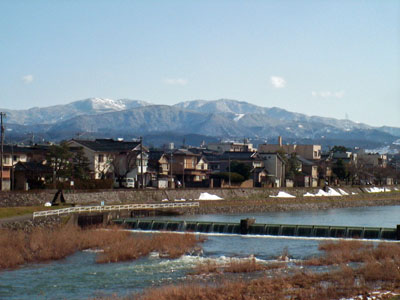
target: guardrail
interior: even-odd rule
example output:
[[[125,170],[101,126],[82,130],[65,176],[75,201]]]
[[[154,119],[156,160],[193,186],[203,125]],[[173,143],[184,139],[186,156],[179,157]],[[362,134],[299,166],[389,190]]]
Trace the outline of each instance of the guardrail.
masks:
[[[172,203],[150,204],[135,204],[119,205],[97,206],[82,206],[66,208],[54,210],[40,211],[33,213],[33,218],[40,217],[45,217],[55,215],[60,215],[73,213],[94,212],[112,211],[121,210],[129,210],[148,209],[171,208],[194,207],[199,207],[199,202],[191,202],[189,203]]]

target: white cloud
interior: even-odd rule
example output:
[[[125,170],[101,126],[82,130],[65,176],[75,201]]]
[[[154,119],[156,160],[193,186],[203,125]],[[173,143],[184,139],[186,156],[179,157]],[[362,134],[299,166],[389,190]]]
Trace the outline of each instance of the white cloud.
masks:
[[[284,78],[277,76],[271,76],[270,79],[271,84],[276,88],[284,88],[286,86],[286,82]]]
[[[166,78],[165,80],[164,78],[164,83],[170,85],[176,85],[185,86],[188,82],[188,80],[187,79],[179,78]]]
[[[22,80],[25,84],[29,84],[34,80],[34,76],[30,74],[28,75],[26,75],[21,78]]]
[[[340,99],[344,97],[345,92],[343,91],[312,91],[311,94],[313,97],[326,98],[335,98]]]

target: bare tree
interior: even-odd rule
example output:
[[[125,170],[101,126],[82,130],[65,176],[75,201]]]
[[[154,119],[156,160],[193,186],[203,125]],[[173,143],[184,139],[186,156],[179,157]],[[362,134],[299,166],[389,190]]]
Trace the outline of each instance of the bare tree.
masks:
[[[119,183],[121,186],[122,179],[124,179],[130,171],[136,167],[137,167],[138,157],[138,152],[136,151],[130,151],[126,152],[121,152],[117,154],[115,154],[113,159],[111,163],[113,169],[114,177]]]

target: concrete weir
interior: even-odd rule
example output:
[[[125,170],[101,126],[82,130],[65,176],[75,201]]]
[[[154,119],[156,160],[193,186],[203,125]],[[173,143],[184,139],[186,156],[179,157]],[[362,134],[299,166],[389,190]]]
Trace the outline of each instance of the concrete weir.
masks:
[[[121,219],[113,220],[114,223],[135,230],[164,231],[194,232],[203,233],[236,234],[267,235],[274,236],[278,236],[320,238],[354,238],[384,240],[400,240],[400,225],[395,228],[367,227],[345,226],[306,225],[272,224],[256,224],[254,219],[244,219],[239,223],[211,222],[185,221],[178,221],[138,219],[127,218],[129,219]]]

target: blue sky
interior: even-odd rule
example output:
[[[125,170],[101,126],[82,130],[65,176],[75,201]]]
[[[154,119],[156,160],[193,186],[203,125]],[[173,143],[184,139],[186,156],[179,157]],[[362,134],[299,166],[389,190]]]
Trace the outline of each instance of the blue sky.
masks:
[[[39,1],[0,0],[0,107],[14,109],[61,104],[92,97],[139,99],[159,104],[174,104],[178,102],[197,99],[213,100],[223,98],[236,99],[267,107],[277,106],[294,112],[353,120],[377,126],[383,125],[400,126],[400,0],[372,1],[267,1],[221,1],[127,1],[77,0]]]

